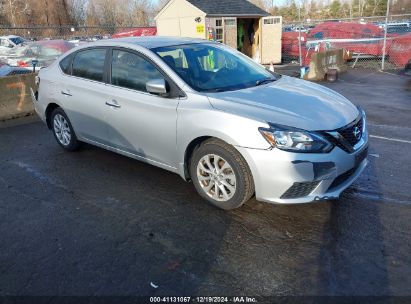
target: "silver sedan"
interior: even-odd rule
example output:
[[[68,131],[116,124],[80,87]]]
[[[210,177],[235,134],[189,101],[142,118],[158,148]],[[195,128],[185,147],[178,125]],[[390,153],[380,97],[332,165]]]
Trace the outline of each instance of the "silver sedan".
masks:
[[[179,174],[185,180],[192,181],[199,194],[206,200],[223,209],[237,208],[254,196],[258,200],[273,203],[305,203],[319,200],[334,199],[358,177],[366,165],[368,140],[365,113],[339,94],[319,85],[273,73],[233,49],[209,41],[180,38],[144,37],[100,41],[75,48],[64,55],[50,66],[41,70],[38,77],[38,90],[32,92],[36,112],[53,132],[57,141],[65,150],[74,151],[84,142],[137,159]]]

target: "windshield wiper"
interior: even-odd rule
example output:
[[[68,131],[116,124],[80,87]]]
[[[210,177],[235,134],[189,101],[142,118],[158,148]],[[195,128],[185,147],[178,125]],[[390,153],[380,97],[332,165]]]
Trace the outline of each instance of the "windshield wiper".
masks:
[[[276,78],[267,78],[265,79],[264,79],[256,81],[256,86],[257,86],[271,82],[273,82],[277,80]]]

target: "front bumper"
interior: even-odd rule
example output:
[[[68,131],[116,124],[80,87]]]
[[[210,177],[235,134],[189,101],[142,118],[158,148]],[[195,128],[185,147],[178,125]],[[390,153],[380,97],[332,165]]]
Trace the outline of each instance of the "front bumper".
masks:
[[[340,194],[357,179],[367,164],[368,142],[368,137],[362,146],[356,151],[350,154],[337,147],[328,153],[317,154],[303,153],[294,153],[283,151],[278,149],[264,150],[252,149],[240,147],[236,147],[246,160],[250,167],[254,179],[256,200],[272,203],[290,204],[305,203],[322,200],[335,199],[339,198]]]

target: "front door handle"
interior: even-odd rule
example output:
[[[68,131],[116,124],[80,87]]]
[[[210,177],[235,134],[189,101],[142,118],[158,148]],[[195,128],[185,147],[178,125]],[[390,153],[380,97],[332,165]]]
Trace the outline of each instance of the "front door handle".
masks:
[[[105,104],[108,106],[116,108],[121,108],[121,104],[120,106],[116,100],[113,100],[109,102],[108,100]]]

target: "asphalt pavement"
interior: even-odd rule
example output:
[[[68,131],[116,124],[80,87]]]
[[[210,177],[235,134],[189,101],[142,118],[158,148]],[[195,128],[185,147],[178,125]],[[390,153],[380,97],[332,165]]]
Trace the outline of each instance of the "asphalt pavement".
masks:
[[[370,132],[370,164],[360,178],[337,201],[288,206],[263,203],[252,200],[238,210],[226,212],[209,205],[196,194],[193,186],[172,173],[89,145],[74,153],[64,152],[44,125],[33,117],[0,124],[0,295],[89,295],[170,295],[251,295],[256,296],[315,295],[338,295],[411,296],[411,78],[372,71],[350,70],[335,83],[325,84],[366,109]]]

